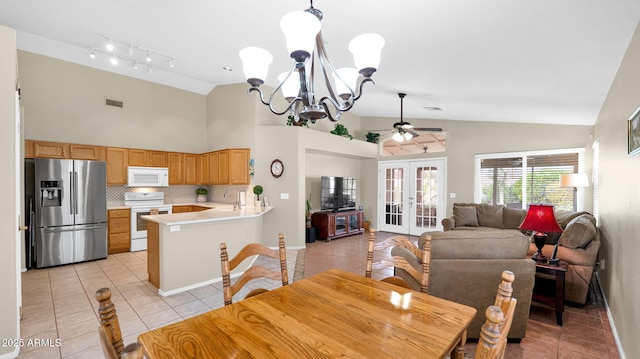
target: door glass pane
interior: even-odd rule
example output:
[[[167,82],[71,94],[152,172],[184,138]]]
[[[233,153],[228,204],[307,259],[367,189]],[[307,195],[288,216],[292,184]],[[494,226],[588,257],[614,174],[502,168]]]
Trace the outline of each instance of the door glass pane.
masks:
[[[417,167],[415,175],[415,222],[417,228],[434,229],[437,225],[437,215],[438,195],[437,167]]]
[[[392,225],[402,225],[403,200],[404,190],[403,183],[404,185],[404,172],[403,168],[388,168],[385,172],[385,224]]]
[[[347,233],[347,216],[345,215],[336,215],[335,218],[335,222],[336,234],[340,234]]]

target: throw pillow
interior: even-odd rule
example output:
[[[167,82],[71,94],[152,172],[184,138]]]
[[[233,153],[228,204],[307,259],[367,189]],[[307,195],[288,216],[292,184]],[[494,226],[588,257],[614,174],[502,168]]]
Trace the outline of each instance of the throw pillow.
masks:
[[[466,226],[475,227],[479,227],[477,216],[476,208],[473,206],[454,206],[453,211],[455,223],[456,227]]]
[[[502,205],[480,204],[476,206],[478,221],[479,225],[485,227],[499,228],[503,228],[503,212],[504,206]]]
[[[596,232],[596,228],[587,216],[582,215],[575,218],[568,223],[566,228],[558,240],[558,244],[568,248],[584,248],[595,238]]]

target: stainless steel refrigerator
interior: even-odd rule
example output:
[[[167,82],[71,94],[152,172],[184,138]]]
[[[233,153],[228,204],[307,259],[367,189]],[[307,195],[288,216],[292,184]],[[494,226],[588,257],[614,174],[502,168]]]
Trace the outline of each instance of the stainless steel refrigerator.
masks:
[[[30,231],[27,241],[27,261],[30,267],[40,268],[103,258],[107,257],[106,167],[105,162],[94,161],[46,159],[27,159],[25,166],[25,188]]]

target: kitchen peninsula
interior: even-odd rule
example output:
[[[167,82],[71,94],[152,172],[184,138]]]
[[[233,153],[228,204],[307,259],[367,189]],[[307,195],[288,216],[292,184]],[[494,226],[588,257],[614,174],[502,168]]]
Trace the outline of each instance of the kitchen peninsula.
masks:
[[[242,206],[238,209],[229,204],[207,203],[202,205],[212,208],[204,211],[169,214],[148,215],[140,217],[148,222],[148,248],[147,252],[149,281],[158,288],[158,292],[162,297],[220,281],[221,277],[221,269],[219,257],[219,244],[225,242],[230,253],[236,253],[248,243],[262,243],[264,215],[272,210],[272,206],[262,207]],[[243,263],[238,267],[242,272],[251,263]]]

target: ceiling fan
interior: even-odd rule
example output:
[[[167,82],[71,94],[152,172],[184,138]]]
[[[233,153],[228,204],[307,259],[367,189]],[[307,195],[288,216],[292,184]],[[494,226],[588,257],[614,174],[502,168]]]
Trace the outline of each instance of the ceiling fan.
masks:
[[[442,132],[442,128],[418,128],[403,120],[403,100],[406,95],[405,93],[398,93],[399,98],[401,103],[400,116],[400,121],[393,124],[393,128],[392,132],[394,134],[392,138],[398,142],[409,141],[413,138],[420,135],[415,131],[436,132]],[[371,130],[371,132],[385,132],[389,129],[385,129],[383,130]]]

